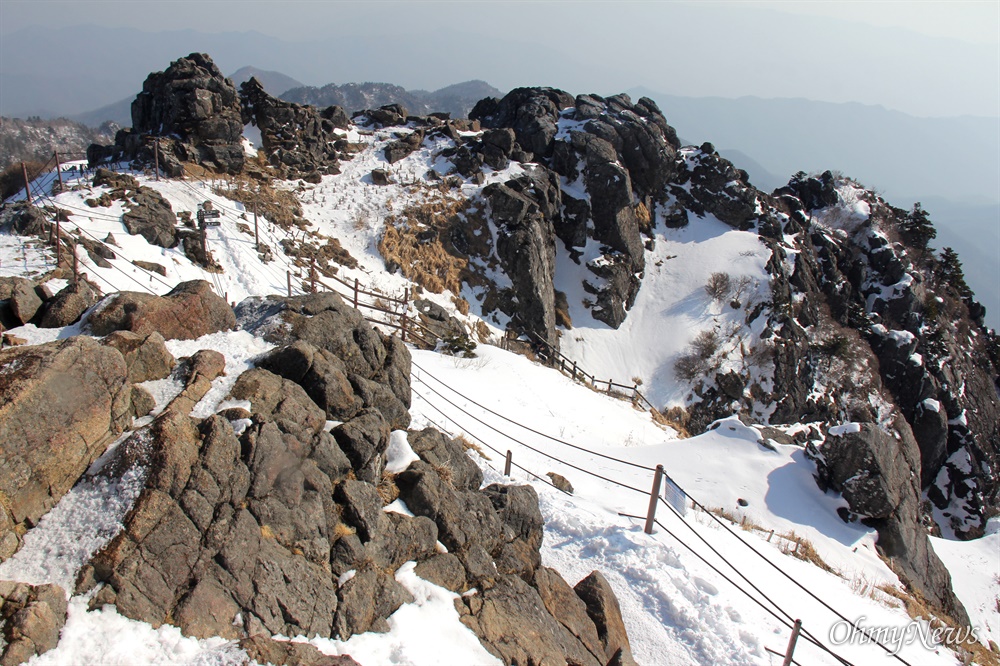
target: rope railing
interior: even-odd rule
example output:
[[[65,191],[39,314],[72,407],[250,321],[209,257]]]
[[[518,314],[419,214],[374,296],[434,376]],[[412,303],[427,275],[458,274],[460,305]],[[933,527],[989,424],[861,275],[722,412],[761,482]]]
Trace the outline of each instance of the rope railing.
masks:
[[[533,447],[477,417],[435,389],[424,380],[424,376],[428,377],[475,406],[513,424],[552,440],[582,451],[621,462],[627,462],[579,447],[526,426],[474,401],[430,374],[419,365],[413,363],[419,374],[413,374],[413,379],[421,384],[429,393],[419,392],[418,397],[461,429],[471,435],[470,430],[427,397],[433,395],[466,417],[523,447],[561,464],[622,488],[646,495],[653,495],[649,513],[646,518],[648,524],[657,524],[674,538],[681,542],[677,536],[665,528],[655,517],[655,507],[660,504],[666,505],[682,524],[710,551],[734,571],[754,592],[785,616],[782,621],[786,627],[791,627],[787,620],[793,620],[792,615],[782,609],[780,605],[747,577],[727,558],[714,547],[683,518],[674,506],[659,493],[659,478],[654,484],[654,492],[643,490],[609,477],[595,473],[548,453]],[[697,508],[706,513],[728,533],[766,562],[828,611],[867,637],[876,645],[906,666],[911,665],[895,651],[890,649],[810,590],[793,576],[766,557],[748,542],[741,538],[715,515],[683,489],[671,478],[671,483]],[[810,632],[802,627],[802,638],[827,652],[842,664],[851,664],[832,651]],[[498,449],[488,444],[480,437],[475,438],[500,456]],[[631,463],[636,467],[646,470],[651,468]],[[657,474],[662,474],[662,466],[658,466]],[[539,477],[528,470],[523,470],[532,476]],[[759,599],[754,599],[758,604],[763,605]],[[682,544],[691,549],[687,542]],[[630,518],[642,518],[629,515]]]

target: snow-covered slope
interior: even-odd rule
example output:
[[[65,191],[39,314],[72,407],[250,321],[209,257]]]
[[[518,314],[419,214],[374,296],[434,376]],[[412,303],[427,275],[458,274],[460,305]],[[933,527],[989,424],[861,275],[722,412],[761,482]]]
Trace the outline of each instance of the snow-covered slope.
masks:
[[[490,459],[478,458],[488,483],[502,479],[503,454],[512,451],[515,480],[537,488],[546,525],[543,560],[573,583],[597,567],[605,573],[620,599],[636,658],[643,664],[778,664],[788,642],[790,620],[801,619],[806,632],[853,664],[893,663],[883,649],[858,640],[843,642],[849,627],[828,606],[865,627],[892,627],[911,632],[899,655],[911,664],[958,664],[954,652],[914,639],[919,627],[886,589],[897,590],[899,579],[875,553],[875,531],[839,520],[840,495],[820,491],[813,478],[815,468],[799,446],[776,444],[734,418],[688,440],[627,403],[593,391],[527,359],[483,344],[470,359],[414,350],[412,414],[416,426],[433,425],[476,442]],[[755,234],[736,230],[708,215],[677,231],[657,224],[655,249],[646,251],[646,278],[625,323],[617,331],[598,321],[581,304],[582,267],[559,248],[556,285],[567,292],[573,326],[562,335],[562,350],[593,374],[627,383],[642,381],[643,391],[661,407],[683,403],[689,387],[674,378],[674,362],[701,330],[725,331],[731,350],[727,362],[738,363],[760,330],[742,323],[742,312],[708,297],[703,286],[714,271],[750,279],[743,304],[769,290],[764,265],[771,256]],[[176,211],[193,211],[206,199],[224,212],[220,227],[209,229],[208,245],[223,272],[215,275],[192,264],[181,250],[158,248],[123,230],[121,204],[91,209],[83,200],[101,194],[81,180],[50,201],[72,213],[62,229],[101,240],[111,233],[120,247],[110,269],[98,268],[80,248],[79,265],[105,292],[140,289],[162,294],[183,280],[206,279],[232,302],[253,295],[286,292],[288,271],[301,283],[303,270],[277,250],[273,263],[260,262],[251,235],[236,226],[253,222],[244,209],[201,183],[153,179],[136,173],[141,183],[162,193]],[[395,131],[351,132],[347,140],[370,144],[334,176],[325,176],[318,185],[282,184],[295,190],[313,230],[338,239],[358,262],[357,269],[341,267],[338,276],[390,294],[412,286],[398,272],[388,273],[376,246],[387,217],[444,194],[422,183],[428,169],[444,173],[450,166],[435,157],[435,139],[389,168],[380,149],[396,139]],[[459,621],[448,592],[417,579],[405,565],[396,576],[418,599],[393,615],[390,634],[358,636],[345,643],[313,640],[326,653],[348,653],[364,664],[495,663]],[[80,484],[27,537],[22,552],[0,566],[0,578],[70,584],[86,556],[111,535],[130,496],[127,488]],[[121,617],[111,609],[86,611],[86,599],[75,597],[60,647],[36,663],[237,663],[239,655],[221,640],[195,641],[168,627],[153,628]],[[1000,638],[996,529],[980,542],[933,542],[956,579],[956,589],[984,640]],[[237,375],[266,349],[244,332],[235,332],[169,345],[176,357],[209,347],[226,354],[228,372],[195,412],[213,414]],[[747,525],[725,527],[687,501],[683,520],[660,502],[654,534],[644,535],[641,520],[620,515],[645,516],[654,467],[661,464],[676,484],[705,507],[719,509]],[[51,252],[19,237],[0,236],[0,275],[28,275],[52,265]],[[493,335],[502,331],[503,318],[481,317],[475,290],[425,295],[454,313],[454,297],[464,297],[473,306],[465,322],[485,319]],[[467,182],[447,196],[472,197],[486,185],[516,176],[522,167],[513,162],[506,171],[487,170],[484,183]],[[80,326],[47,330],[28,325],[11,333],[36,342],[80,333]],[[802,639],[795,653],[798,663],[838,663],[835,658]],[[289,233],[260,218],[261,239],[275,249]],[[576,490],[570,497],[548,485],[548,471],[567,477]],[[828,570],[790,554],[808,542]],[[149,387],[161,406],[181,387],[167,383]],[[387,167],[395,184],[387,187],[372,185],[370,171]],[[130,263],[139,260],[165,265],[167,276],[152,274]],[[100,524],[80,517],[100,514],[109,519]]]

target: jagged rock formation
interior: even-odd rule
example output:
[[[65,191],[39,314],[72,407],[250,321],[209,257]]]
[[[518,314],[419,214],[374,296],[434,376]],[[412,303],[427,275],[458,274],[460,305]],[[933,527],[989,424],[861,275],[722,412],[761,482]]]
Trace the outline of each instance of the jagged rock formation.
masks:
[[[113,146],[90,145],[88,158],[92,165],[109,158],[137,159],[146,162],[153,162],[153,140],[159,143],[161,167],[173,178],[183,174],[182,162],[193,162],[219,172],[235,174],[243,170],[244,152],[242,144],[243,125],[238,94],[235,88],[206,54],[193,53],[172,63],[165,71],[150,74],[143,85],[143,90],[132,103],[132,128],[118,131]]]
[[[821,484],[842,492],[852,511],[879,531],[878,545],[895,563],[901,574],[922,597],[931,601],[954,620],[967,625],[969,621],[965,610],[952,591],[950,575],[931,547],[920,515],[919,450],[905,423],[897,423],[892,434],[871,423],[861,424],[856,432],[831,433],[819,448],[811,447],[811,455],[816,460]]]
[[[625,94],[606,99],[588,94],[574,98],[563,91],[545,88],[525,88],[512,91],[502,99],[483,99],[469,115],[490,130],[477,142],[466,142],[450,156],[460,174],[469,178],[484,165],[503,169],[509,160],[539,163],[526,178],[483,190],[498,228],[498,254],[514,284],[512,299],[500,300],[502,310],[515,319],[515,325],[555,344],[555,304],[551,278],[555,251],[550,241],[559,238],[577,262],[587,253],[587,266],[593,276],[583,286],[595,299],[590,303],[594,317],[613,327],[620,326],[635,299],[645,266],[643,233],[649,232],[658,206],[666,204],[666,185],[678,170],[673,160],[680,143],[654,103],[645,98],[634,104]],[[516,265],[506,247],[530,247],[529,260]]]
[[[339,173],[338,162],[349,143],[336,131],[348,129],[350,119],[340,106],[331,105],[321,109],[284,101],[268,95],[256,79],[252,78],[241,85],[240,96],[243,122],[252,124],[260,130],[263,147],[272,165],[286,173],[289,178],[301,178],[310,182],[318,182],[321,175]],[[350,159],[351,154],[343,154],[344,159]]]

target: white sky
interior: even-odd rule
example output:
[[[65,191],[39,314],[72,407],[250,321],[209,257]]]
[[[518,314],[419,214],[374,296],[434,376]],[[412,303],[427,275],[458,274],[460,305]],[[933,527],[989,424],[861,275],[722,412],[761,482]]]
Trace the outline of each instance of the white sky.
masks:
[[[254,31],[297,45],[312,41],[307,59],[289,45],[273,44],[254,55],[256,62],[227,62],[205,46],[227,72],[246,64],[277,70],[312,85],[359,80],[382,80],[414,88],[431,89],[477,77],[502,89],[523,85],[553,85],[575,92],[613,93],[639,85],[665,93],[693,96],[803,97],[816,100],[878,104],[916,115],[1000,115],[1000,1],[973,2],[767,2],[627,0],[516,0],[368,1],[304,0],[0,0],[0,37],[31,25],[131,27],[153,32],[187,29],[208,33]],[[336,47],[368,41],[355,61]],[[157,61],[147,71],[167,66]]]

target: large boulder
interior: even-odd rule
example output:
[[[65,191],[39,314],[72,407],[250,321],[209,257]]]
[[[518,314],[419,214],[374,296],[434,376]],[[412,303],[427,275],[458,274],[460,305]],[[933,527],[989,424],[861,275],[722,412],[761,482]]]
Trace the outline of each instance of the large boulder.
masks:
[[[842,426],[829,435],[820,448],[810,448],[810,455],[816,460],[818,479],[823,487],[829,487],[842,492],[851,510],[879,532],[878,548],[893,560],[903,579],[923,597],[957,621],[967,623],[967,612],[952,590],[950,574],[932,549],[921,521],[920,452],[909,426],[900,416],[890,433],[875,424],[867,423]]]
[[[224,299],[213,292],[210,283],[201,280],[181,283],[164,296],[135,292],[119,292],[105,298],[89,315],[88,322],[91,331],[94,335],[103,336],[117,330],[130,331],[144,336],[157,331],[166,339],[195,339],[207,334],[234,329],[237,321],[232,309]]]
[[[87,468],[130,423],[131,386],[127,378],[127,367],[121,353],[84,336],[36,346],[17,347],[0,350],[0,448],[4,453],[0,475],[0,556],[7,557],[17,548],[17,535],[38,522],[78,480]]]
[[[130,197],[126,203],[127,209],[122,218],[122,222],[129,234],[142,236],[150,244],[166,248],[171,248],[177,245],[177,237],[176,226],[177,218],[168,200],[154,190],[144,187],[139,187]]]
[[[157,331],[144,336],[128,331],[115,331],[102,340],[102,344],[115,348],[122,354],[128,368],[128,380],[132,383],[138,383],[166,378],[176,365],[176,360],[166,348],[164,339]]]
[[[50,584],[35,586],[17,582],[0,581],[0,634],[4,640],[0,644],[0,666],[14,666],[28,662],[34,656],[43,654],[56,646],[67,617],[67,603],[65,591],[58,586]]]
[[[46,302],[39,324],[39,328],[61,328],[72,324],[79,320],[87,309],[97,303],[98,292],[94,285],[83,279],[78,279],[62,289],[50,300]]]

